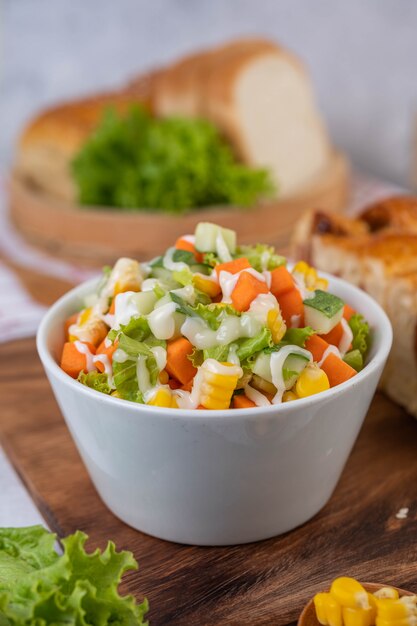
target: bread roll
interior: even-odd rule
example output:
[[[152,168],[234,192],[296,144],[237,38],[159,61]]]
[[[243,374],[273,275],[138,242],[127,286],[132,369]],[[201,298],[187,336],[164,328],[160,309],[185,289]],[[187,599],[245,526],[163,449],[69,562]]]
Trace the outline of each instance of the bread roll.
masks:
[[[292,252],[295,258],[303,257],[317,268],[337,275],[364,289],[378,301],[388,314],[393,327],[394,338],[393,347],[381,383],[381,388],[394,400],[403,406],[417,418],[417,202],[417,197],[398,196],[376,203],[365,209],[358,219],[343,219],[341,223],[339,218],[321,211],[311,212],[301,219],[294,232]],[[361,312],[366,316],[366,311]]]

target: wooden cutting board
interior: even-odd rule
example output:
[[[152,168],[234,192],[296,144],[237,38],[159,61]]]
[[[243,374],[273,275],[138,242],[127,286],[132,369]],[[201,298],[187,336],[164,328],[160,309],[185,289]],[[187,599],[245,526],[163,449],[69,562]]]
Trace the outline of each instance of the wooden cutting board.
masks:
[[[21,340],[0,346],[0,378],[1,384],[0,441],[50,527],[62,536],[80,529],[90,534],[90,547],[104,546],[106,539],[113,539],[119,548],[133,551],[140,564],[140,571],[127,574],[122,590],[149,599],[151,625],[193,626],[254,625],[293,626],[307,600],[318,590],[328,587],[332,578],[346,573],[362,580],[390,583],[417,592],[417,422],[380,394],[376,396],[356,445],[334,494],[327,506],[310,522],[290,533],[264,542],[237,547],[201,548],[168,543],[142,534],[128,527],[108,511],[95,492],[67,430],[36,354],[34,340]],[[43,291],[43,300],[47,301],[64,287],[55,285]],[[409,507],[408,518],[401,520],[395,514],[403,507]]]

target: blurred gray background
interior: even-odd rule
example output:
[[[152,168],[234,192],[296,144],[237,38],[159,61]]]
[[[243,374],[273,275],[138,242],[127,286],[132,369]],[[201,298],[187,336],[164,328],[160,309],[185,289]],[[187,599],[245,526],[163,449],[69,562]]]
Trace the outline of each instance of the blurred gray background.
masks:
[[[413,136],[415,132],[417,112],[417,1],[411,0],[2,0],[1,11],[2,69],[0,87],[0,166],[4,167],[12,158],[13,144],[23,123],[43,106],[67,98],[115,85],[141,70],[166,62],[195,48],[213,44],[233,36],[259,34],[275,38],[298,53],[309,66],[320,104],[335,142],[348,152],[358,167],[405,185],[409,184]]]

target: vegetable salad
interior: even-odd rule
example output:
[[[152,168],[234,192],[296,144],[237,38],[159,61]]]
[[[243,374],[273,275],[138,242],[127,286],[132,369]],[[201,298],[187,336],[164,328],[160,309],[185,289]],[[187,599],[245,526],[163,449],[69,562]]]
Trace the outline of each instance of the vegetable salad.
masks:
[[[120,258],[112,269],[107,267],[97,290],[86,299],[85,308],[73,315],[65,324],[66,341],[62,349],[61,367],[68,374],[83,384],[103,393],[134,402],[176,409],[213,409],[248,408],[292,401],[325,391],[353,377],[364,365],[370,342],[370,329],[366,320],[338,297],[328,291],[328,282],[304,262],[298,262],[290,270],[284,258],[268,245],[237,245],[235,232],[210,223],[199,223],[194,235],[185,235],[162,255],[145,264],[129,258]]]

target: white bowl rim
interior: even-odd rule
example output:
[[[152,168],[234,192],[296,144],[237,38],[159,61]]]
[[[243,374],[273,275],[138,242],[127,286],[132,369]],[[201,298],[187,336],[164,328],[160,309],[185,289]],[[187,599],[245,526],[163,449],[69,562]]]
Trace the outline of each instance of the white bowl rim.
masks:
[[[373,357],[356,376],[328,390],[296,401],[266,406],[237,409],[214,410],[206,409],[175,409],[146,405],[125,400],[101,393],[78,382],[63,371],[53,357],[47,346],[47,340],[50,323],[60,312],[67,305],[89,286],[93,289],[99,279],[93,278],[78,285],[59,298],[48,310],[42,319],[37,332],[36,341],[37,350],[45,369],[55,375],[64,384],[73,389],[75,393],[85,394],[100,401],[112,404],[121,411],[136,411],[144,415],[148,413],[171,418],[189,418],[206,420],[210,415],[210,420],[217,419],[245,417],[249,419],[261,414],[277,418],[297,410],[329,401],[342,394],[350,387],[358,385],[371,375],[387,359],[392,343],[392,329],[390,321],[382,308],[372,297],[362,290],[342,279],[321,271],[321,275],[329,279],[330,283],[340,287],[347,292],[347,301],[349,301],[349,293],[354,294],[362,299],[363,303],[362,311],[372,308],[378,320],[377,325],[381,332],[380,343]]]

